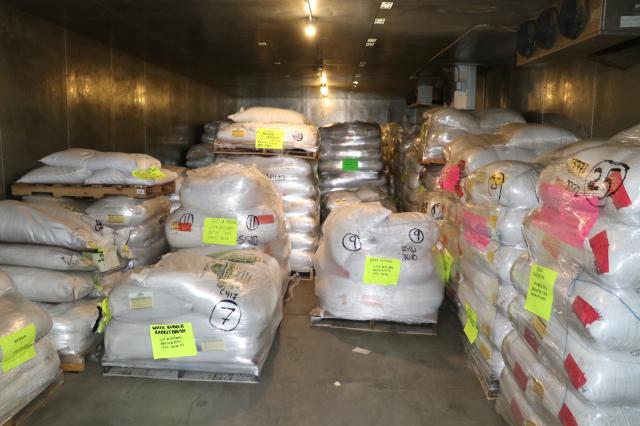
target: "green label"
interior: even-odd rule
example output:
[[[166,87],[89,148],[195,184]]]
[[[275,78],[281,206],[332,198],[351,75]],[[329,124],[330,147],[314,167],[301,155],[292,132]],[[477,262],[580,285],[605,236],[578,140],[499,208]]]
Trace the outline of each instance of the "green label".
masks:
[[[359,161],[356,159],[348,158],[342,160],[342,170],[345,171],[349,172],[354,171],[359,171]]]
[[[450,280],[453,258],[446,247],[442,252],[436,255],[436,263],[437,271],[441,279],[446,283]]]
[[[237,232],[238,225],[236,219],[214,218],[205,218],[203,223],[202,242],[206,244],[224,245],[233,246],[237,245]]]
[[[179,324],[154,324],[150,325],[150,333],[153,355],[154,359],[174,358],[196,356],[197,352],[196,343],[193,332],[192,323],[183,323]]]
[[[280,150],[284,149],[284,130],[280,129],[260,128],[256,130],[255,149],[271,149]]]
[[[101,315],[100,316],[97,331],[99,333],[103,333],[112,317],[110,309],[109,300],[106,296],[98,306]]]
[[[558,272],[535,263],[531,266],[529,286],[525,302],[524,308],[531,312],[548,321],[550,319],[553,302],[553,291]]]
[[[399,259],[376,257],[371,257],[367,256],[365,260],[365,265],[363,281],[366,284],[388,286],[397,286],[400,273],[401,262]]]
[[[1,367],[3,372],[7,372],[17,367],[35,357],[36,353],[34,348],[36,333],[36,326],[32,323],[10,334],[0,337],[0,347],[2,350],[2,356]]]
[[[478,335],[477,314],[468,304],[465,304],[465,308],[467,319],[466,323],[463,330],[469,341],[472,345],[476,340]]]
[[[131,172],[132,176],[141,179],[147,180],[160,179],[166,177],[166,175],[161,169],[154,167],[146,169],[138,169]]]

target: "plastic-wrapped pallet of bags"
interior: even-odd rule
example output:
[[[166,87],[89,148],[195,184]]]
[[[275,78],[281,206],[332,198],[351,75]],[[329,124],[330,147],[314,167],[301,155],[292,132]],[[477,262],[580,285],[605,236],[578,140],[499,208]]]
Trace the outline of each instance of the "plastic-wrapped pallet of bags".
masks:
[[[316,127],[305,124],[273,123],[256,122],[243,122],[239,123],[224,123],[220,125],[217,134],[217,138],[214,143],[216,147],[223,148],[235,148],[256,149],[263,134],[270,137],[275,134],[275,138],[282,140],[282,148],[276,149],[299,149],[308,152],[316,152],[318,148],[318,131]]]
[[[281,284],[278,276],[279,266],[274,258],[254,250],[231,251],[215,258],[185,252],[168,254],[157,264],[133,274],[121,284],[128,286],[122,291],[116,286],[109,301],[113,317],[108,325],[105,336],[105,354],[102,364],[149,368],[179,369],[227,373],[238,373],[258,375],[266,358],[282,316]],[[178,353],[163,351],[162,343],[163,331],[168,328],[183,330],[183,350]]]
[[[561,424],[586,425],[596,425],[605,426],[613,424],[620,425],[632,425],[640,423],[640,409],[636,407],[614,407],[603,405],[594,405],[583,399],[570,387],[571,385],[552,369],[540,361],[535,354],[515,330],[505,337],[503,345],[504,358],[518,385],[523,392],[526,398],[534,408],[541,408],[540,413],[556,418]]]
[[[315,291],[320,303],[314,311],[314,315],[359,320],[385,320],[409,323],[433,323],[437,321],[438,310],[443,298],[443,284],[435,270],[432,248],[438,237],[437,223],[429,219],[427,215],[418,213],[401,213],[395,214],[376,203],[365,203],[341,208],[329,216],[323,226],[324,238],[314,260],[316,275]]]
[[[86,354],[102,336],[96,333],[98,323],[101,318],[101,312],[97,309],[102,299],[82,299],[74,302],[54,304],[41,303],[37,304],[51,316],[53,324],[51,329],[47,335],[47,337],[54,345],[60,354],[81,356]]]
[[[561,373],[571,386],[581,397],[593,403],[619,406],[626,405],[638,405],[640,401],[640,363],[636,350],[628,351],[616,351],[598,350],[565,323],[552,314],[548,322],[524,309],[524,298],[517,298],[509,305],[509,314],[514,327],[532,349],[544,360],[543,364],[547,365]]]
[[[516,111],[498,108],[492,108],[471,112],[478,121],[478,124],[481,130],[488,133],[493,132],[497,129],[505,125],[512,123],[525,123],[525,121],[521,114]]]
[[[563,317],[570,325],[576,331],[597,348],[612,350],[633,350],[640,347],[640,297],[635,288],[625,289],[607,289],[582,274],[578,276],[560,268],[556,265],[547,264],[546,267],[558,273],[554,286],[553,310],[555,314]],[[511,270],[512,283],[522,296],[526,297],[530,283],[531,268],[533,263],[528,255],[524,255],[515,262]]]
[[[480,129],[478,121],[471,113],[450,108],[444,107],[438,107],[426,112],[422,130],[420,146],[422,153],[422,160],[442,159],[444,146],[461,136],[468,134],[480,133]]]

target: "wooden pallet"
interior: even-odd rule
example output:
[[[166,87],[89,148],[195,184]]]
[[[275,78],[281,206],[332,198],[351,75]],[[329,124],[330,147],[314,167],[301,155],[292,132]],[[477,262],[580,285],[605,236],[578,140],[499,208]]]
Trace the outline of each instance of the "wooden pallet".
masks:
[[[221,373],[172,369],[154,369],[139,367],[128,367],[105,364],[103,361],[103,375],[111,377],[129,377],[166,380],[207,382],[228,383],[241,383],[256,384],[260,382],[259,377],[250,374],[232,373]]]
[[[84,372],[86,369],[86,356],[76,355],[71,355],[66,354],[60,355],[61,369],[65,372]]]
[[[239,155],[251,155],[274,156],[286,156],[307,159],[318,159],[318,152],[310,152],[300,149],[291,149],[277,150],[261,149],[239,148],[229,148],[215,147],[214,145],[213,152],[216,154]]]
[[[409,324],[387,321],[379,321],[375,320],[361,321],[343,319],[331,317],[322,314],[319,308],[314,308],[311,312],[310,318],[312,327],[325,327],[330,328],[370,332],[393,333],[399,334],[420,335],[433,336],[437,335],[437,323]]]
[[[12,186],[12,196],[17,197],[46,194],[57,198],[63,197],[84,198],[92,198],[96,199],[108,196],[126,196],[130,198],[143,199],[153,198],[158,196],[172,194],[175,190],[175,182],[170,182],[165,184],[149,186],[102,185],[74,185],[52,184],[32,184],[14,183]]]
[[[61,371],[54,381],[47,387],[35,398],[10,418],[0,425],[3,426],[15,426],[23,424],[38,410],[47,404],[48,400],[62,387],[64,380],[63,372]]]
[[[313,270],[309,271],[292,271],[291,274],[292,277],[299,276],[301,280],[314,280],[315,276],[315,272],[316,271]]]

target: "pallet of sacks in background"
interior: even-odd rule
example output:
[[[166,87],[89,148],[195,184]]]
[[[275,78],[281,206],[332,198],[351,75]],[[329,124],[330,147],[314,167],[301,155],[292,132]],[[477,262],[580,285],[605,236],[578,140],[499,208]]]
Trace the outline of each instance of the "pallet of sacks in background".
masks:
[[[312,325],[375,331],[389,331],[416,334],[435,334],[438,310],[443,299],[443,286],[435,265],[432,250],[438,236],[437,224],[425,215],[418,213],[394,213],[377,203],[360,203],[339,208],[329,215],[324,225],[324,237],[315,259],[316,278],[315,289],[318,302],[311,314]]]
[[[640,307],[637,291],[638,269],[636,240],[640,223],[638,212],[640,201],[637,182],[640,153],[640,128],[635,127],[605,142],[575,144],[544,158],[546,167],[541,171],[538,186],[540,204],[524,221],[523,231],[529,250],[514,263],[510,275],[517,294],[507,308],[513,329],[504,339],[502,350],[506,365],[500,376],[502,392],[496,408],[509,424],[518,425],[525,423],[574,425],[634,425],[640,423],[640,361],[638,355],[640,340]]]
[[[108,307],[104,298],[123,270],[156,262],[168,249],[163,223],[170,211],[171,202],[163,196],[147,199],[137,199],[124,196],[109,196],[96,200],[85,198],[53,197],[40,195],[24,197],[23,201],[0,201],[0,215],[3,225],[0,229],[0,269],[11,277],[18,291],[26,298],[39,305],[51,318],[53,323],[48,335],[59,353],[63,371],[83,372],[86,367],[86,357],[100,346],[104,324],[108,319]],[[142,154],[108,153],[74,149],[48,155],[41,161],[47,165],[28,173],[26,179],[46,183],[47,176],[53,180],[82,170],[90,176],[131,176],[133,180],[151,185],[153,180],[132,176],[142,168],[160,170],[158,160]],[[176,174],[169,170],[163,180]]]
[[[172,252],[164,256],[157,264],[134,270],[114,287],[108,300],[112,317],[105,332],[105,353],[102,362],[104,375],[182,380],[244,382],[257,382],[281,320],[283,300],[290,277],[289,261],[290,245],[282,198],[268,178],[254,167],[228,161],[189,171],[181,186],[180,197],[181,206],[167,218],[164,227]]]
[[[308,120],[300,113],[284,109],[264,107],[250,107],[228,117],[235,123],[221,125],[214,142],[217,161],[232,161],[241,164],[254,166],[270,179],[283,198],[285,214],[290,226],[291,255],[290,265],[293,272],[306,278],[313,278],[313,267],[312,258],[317,247],[319,234],[319,198],[317,168],[318,133],[316,128],[308,124]]]

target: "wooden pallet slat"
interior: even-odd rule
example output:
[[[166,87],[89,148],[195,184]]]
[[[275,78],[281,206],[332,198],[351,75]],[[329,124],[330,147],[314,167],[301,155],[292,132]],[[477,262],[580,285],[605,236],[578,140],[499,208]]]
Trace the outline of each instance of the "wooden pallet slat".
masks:
[[[60,355],[61,369],[65,372],[84,372],[86,369],[86,356],[63,354],[65,355]]]
[[[315,276],[315,272],[316,271],[313,270],[309,271],[292,271],[291,273],[292,277],[298,276],[302,280],[314,280]]]
[[[12,186],[12,196],[17,197],[46,194],[56,198],[66,197],[79,198],[92,198],[96,199],[108,196],[126,196],[130,198],[144,199],[153,198],[158,196],[172,194],[175,190],[175,182],[149,186],[105,185],[74,185],[52,184],[34,184],[14,183]]]
[[[103,363],[103,375],[110,377],[129,377],[166,380],[207,382],[224,383],[239,383],[256,384],[260,382],[259,376],[249,374],[235,373],[222,373],[199,371],[195,371],[176,369],[155,369],[140,367],[110,365]]]
[[[291,149],[277,150],[261,149],[239,148],[230,148],[214,147],[213,150],[214,154],[243,155],[252,155],[275,156],[287,156],[306,159],[318,159],[318,152],[311,152],[300,149]]]
[[[29,418],[32,415],[38,410],[47,404],[48,400],[62,387],[64,380],[63,372],[61,370],[60,372],[54,381],[48,386],[36,397],[10,418],[0,425],[1,426],[16,426],[24,424]]]

